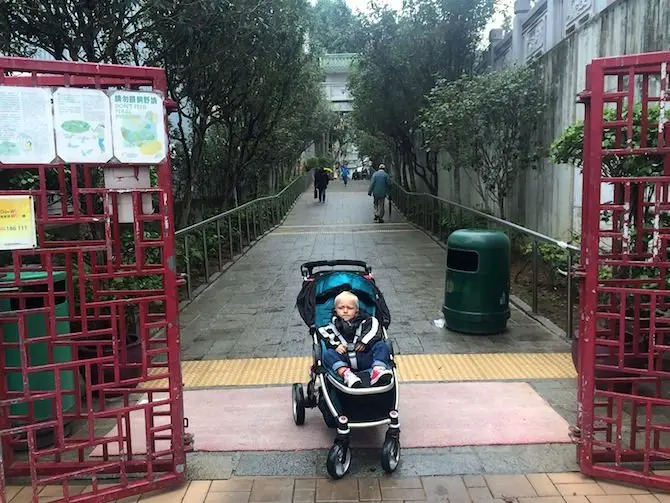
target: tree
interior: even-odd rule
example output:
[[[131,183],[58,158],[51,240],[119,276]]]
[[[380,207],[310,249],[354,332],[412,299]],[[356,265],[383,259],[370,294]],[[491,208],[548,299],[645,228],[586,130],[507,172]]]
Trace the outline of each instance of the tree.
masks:
[[[375,167],[382,163],[388,166],[398,165],[394,160],[394,145],[386,138],[372,135],[364,131],[356,131],[355,142],[358,148],[361,159],[368,159],[371,165]]]
[[[310,43],[317,52],[336,53],[353,53],[358,52],[364,47],[363,24],[361,18],[353,14],[345,0],[318,0],[311,9],[311,16]]]
[[[435,151],[419,151],[425,136],[420,128],[419,111],[426,105],[426,97],[439,78],[453,80],[472,70],[481,33],[494,8],[494,0],[407,0],[400,16],[388,8],[376,8],[365,26],[368,42],[356,64],[350,83],[354,100],[354,116],[356,126],[372,136],[393,144],[400,167],[401,177],[412,188],[414,176],[420,177],[431,193],[436,194],[438,189],[437,156]]]
[[[271,2],[259,0],[111,0],[105,3],[86,0],[54,0],[43,5],[31,0],[16,0],[0,4],[1,50],[9,54],[29,53],[40,48],[56,59],[158,66],[166,70],[169,96],[178,104],[177,118],[169,131],[176,152],[173,159],[175,195],[182,202],[178,225],[183,226],[192,221],[191,208],[195,199],[217,198],[219,206],[225,207],[235,203],[241,191],[256,194],[264,177],[278,171],[271,161],[286,166],[298,160],[306,135],[314,134],[313,128],[322,126],[320,103],[320,76],[315,56],[304,51],[304,42],[309,24],[309,6],[306,0],[278,0]],[[283,177],[271,183],[276,187]]]
[[[108,0],[104,1],[82,0],[51,0],[47,2],[39,2],[32,0],[12,0],[0,2],[0,30],[4,35],[0,40],[0,49],[7,54],[25,55],[41,49],[57,60],[68,60],[120,64],[129,63],[142,64],[140,40],[151,28],[151,19],[146,15],[148,2],[141,0]]]
[[[157,20],[150,44],[151,64],[165,68],[170,96],[178,104],[178,119],[171,135],[178,146],[180,162],[176,165],[183,203],[178,227],[186,226],[190,217],[197,173],[202,164],[208,131],[218,121],[215,107],[220,94],[226,90],[225,81],[222,77],[226,65],[234,63],[235,51],[229,51],[221,42],[231,24],[236,27],[241,15],[240,5],[213,1],[192,2],[188,0],[169,1],[157,0],[151,4],[151,15]]]
[[[527,66],[511,66],[499,71],[472,76],[465,76],[453,82],[441,81],[430,94],[427,107],[422,112],[422,126],[426,131],[428,147],[434,150],[442,149],[449,153],[455,164],[465,168],[466,174],[472,175],[475,187],[487,208],[490,200],[495,201],[499,215],[505,217],[505,200],[521,171],[537,168],[544,152],[542,131],[545,102],[543,83],[538,77],[539,68]]]
[[[312,97],[317,92],[319,79],[314,56],[303,51],[307,5],[304,0],[283,0],[275,2],[260,2],[256,0],[237,0],[230,2],[180,0],[178,4],[167,0],[153,0],[158,7],[152,16],[160,20],[152,44],[155,62],[166,68],[171,96],[179,103],[179,121],[173,132],[183,164],[178,167],[184,203],[179,225],[185,225],[189,221],[193,199],[219,200],[222,206],[235,204],[245,191],[254,195],[258,190],[261,169],[255,164],[259,158],[267,159],[278,130],[293,127],[301,126],[284,119],[298,110],[297,100],[303,98],[308,106],[315,107]],[[296,160],[301,151],[295,151],[292,155]],[[274,168],[265,164],[264,169],[269,171]]]
[[[217,105],[225,133],[226,151],[222,153],[226,167],[224,182],[231,196],[241,189],[241,173],[256,162],[263,144],[281,124],[285,114],[292,114],[292,108],[301,96],[303,80],[316,86],[319,79],[314,55],[303,52],[303,42],[307,27],[306,23],[307,3],[303,0],[283,0],[279,2],[260,2],[252,15],[258,24],[250,34],[255,37],[247,46],[246,63],[229,67],[231,87],[221,96]],[[239,46],[239,55],[245,55],[243,46]]]

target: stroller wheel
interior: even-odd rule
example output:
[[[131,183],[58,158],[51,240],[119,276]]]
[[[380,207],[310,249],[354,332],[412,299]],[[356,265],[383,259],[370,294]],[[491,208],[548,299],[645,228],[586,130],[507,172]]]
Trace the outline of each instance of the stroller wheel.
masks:
[[[305,399],[303,391],[302,384],[298,383],[294,383],[292,389],[292,403],[293,415],[294,421],[296,425],[303,425],[305,421]]]
[[[398,438],[387,436],[383,444],[381,454],[381,465],[385,472],[390,473],[394,472],[399,464],[400,452],[400,442]]]
[[[336,442],[331,448],[328,454],[326,466],[329,474],[333,479],[340,479],[348,472],[351,462],[351,450],[348,446],[344,446]]]

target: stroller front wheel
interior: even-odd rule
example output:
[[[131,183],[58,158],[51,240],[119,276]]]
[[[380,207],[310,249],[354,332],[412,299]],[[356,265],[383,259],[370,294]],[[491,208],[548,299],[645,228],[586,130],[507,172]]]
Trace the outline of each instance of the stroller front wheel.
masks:
[[[298,383],[294,383],[292,389],[292,403],[293,415],[294,421],[296,425],[303,425],[305,421],[305,399],[303,391],[302,384]]]
[[[349,470],[351,462],[351,450],[348,445],[343,445],[339,443],[335,443],[331,448],[328,454],[326,466],[329,474],[333,479],[341,479]]]
[[[383,470],[388,473],[391,473],[395,471],[399,463],[400,453],[400,442],[398,438],[388,435],[383,444],[381,454],[381,462]]]

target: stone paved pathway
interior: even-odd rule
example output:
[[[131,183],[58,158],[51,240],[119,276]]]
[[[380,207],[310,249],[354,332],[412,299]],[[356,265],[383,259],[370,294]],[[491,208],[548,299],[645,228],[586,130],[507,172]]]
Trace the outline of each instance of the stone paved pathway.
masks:
[[[226,271],[223,277],[181,312],[183,360],[295,356],[311,354],[306,328],[293,305],[301,285],[300,264],[310,260],[345,258],[364,260],[370,264],[391,311],[392,317],[391,333],[399,353],[567,352],[570,346],[534,320],[514,308],[507,333],[489,337],[463,336],[435,326],[432,321],[440,317],[444,289],[445,251],[429,237],[404,221],[396,212],[382,224],[372,223],[372,201],[366,194],[367,182],[353,182],[346,188],[336,180],[329,188],[325,205],[317,203],[310,192],[303,194],[282,225],[264,238]]]

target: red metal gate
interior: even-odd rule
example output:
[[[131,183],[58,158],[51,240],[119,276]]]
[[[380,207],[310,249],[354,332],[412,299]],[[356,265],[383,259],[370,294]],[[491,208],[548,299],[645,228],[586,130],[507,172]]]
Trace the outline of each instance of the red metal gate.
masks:
[[[670,489],[670,475],[659,471],[670,466],[670,259],[670,94],[668,78],[670,51],[593,60],[587,68],[586,90],[580,97],[585,106],[581,274],[582,278],[579,359],[578,458],[582,473],[662,489]]]
[[[34,502],[45,486],[62,486],[63,501],[104,502],[184,482],[186,440],[183,411],[172,190],[165,108],[174,104],[166,99],[166,81],[163,69],[0,58],[0,248],[0,364],[0,435],[2,450],[0,461],[0,496],[6,502],[12,477],[30,477]]]

